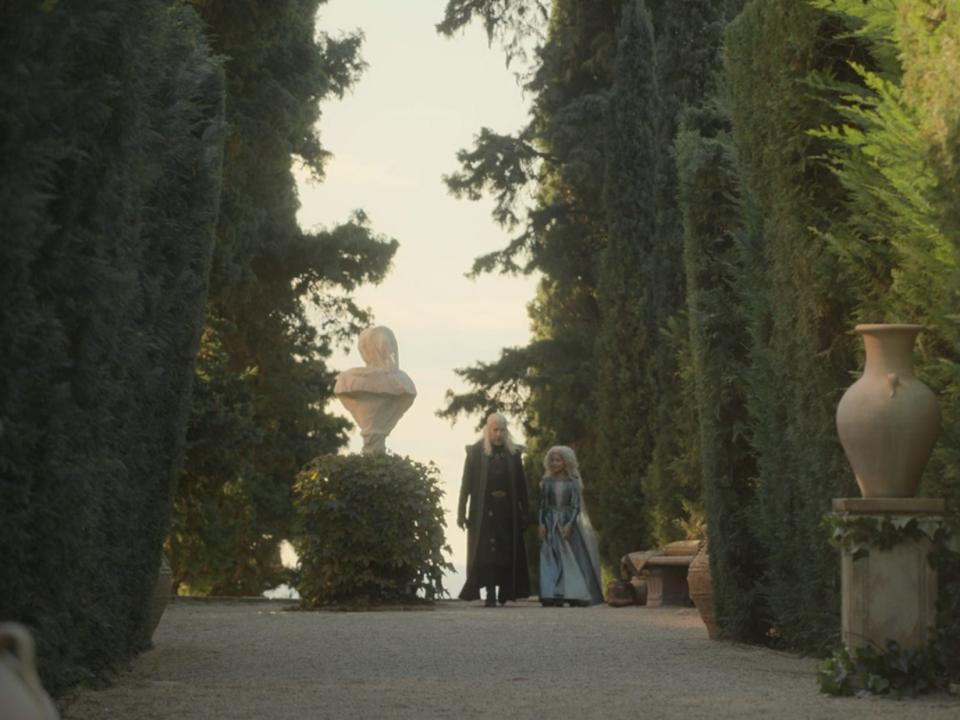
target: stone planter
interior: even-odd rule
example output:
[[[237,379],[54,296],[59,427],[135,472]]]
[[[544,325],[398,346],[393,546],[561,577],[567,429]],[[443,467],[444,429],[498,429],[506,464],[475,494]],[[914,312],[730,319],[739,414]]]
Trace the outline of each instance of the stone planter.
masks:
[[[712,579],[709,561],[708,545],[705,541],[691,563],[687,575],[687,580],[689,595],[706,627],[709,638],[715,640],[719,638],[714,615]]]
[[[866,358],[863,374],[841,398],[836,415],[838,434],[864,498],[913,497],[940,429],[940,415],[937,401],[931,390],[914,376],[912,354],[914,339],[923,326],[902,324],[866,324],[855,326],[864,339]]]

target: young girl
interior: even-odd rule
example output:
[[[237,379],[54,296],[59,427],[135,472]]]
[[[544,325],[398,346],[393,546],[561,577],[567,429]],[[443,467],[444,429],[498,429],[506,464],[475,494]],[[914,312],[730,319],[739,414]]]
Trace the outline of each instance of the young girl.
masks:
[[[555,446],[549,450],[544,459],[546,474],[540,484],[539,516],[540,558],[540,599],[543,606],[561,605],[566,601],[572,606],[582,606],[603,602],[596,538],[583,505],[583,487],[574,450],[565,446]]]

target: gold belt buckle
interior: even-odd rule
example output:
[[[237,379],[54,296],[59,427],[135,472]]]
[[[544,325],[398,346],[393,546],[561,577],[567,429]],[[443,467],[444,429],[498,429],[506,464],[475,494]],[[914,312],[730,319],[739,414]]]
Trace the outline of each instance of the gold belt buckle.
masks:
[[[490,495],[493,497],[498,498],[503,498],[507,496],[507,495],[506,491],[498,490],[494,491],[491,491]]]

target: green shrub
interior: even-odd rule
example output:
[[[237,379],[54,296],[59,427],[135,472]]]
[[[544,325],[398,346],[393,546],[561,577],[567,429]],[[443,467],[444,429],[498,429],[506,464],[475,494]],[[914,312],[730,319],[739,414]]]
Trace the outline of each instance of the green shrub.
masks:
[[[296,585],[305,608],[339,604],[374,604],[422,599],[433,600],[447,594],[442,584],[443,572],[454,568],[443,556],[452,551],[445,541],[445,528],[438,469],[433,463],[426,465],[392,455],[325,455],[312,460],[299,474],[294,489],[298,525],[295,545],[300,559]]]

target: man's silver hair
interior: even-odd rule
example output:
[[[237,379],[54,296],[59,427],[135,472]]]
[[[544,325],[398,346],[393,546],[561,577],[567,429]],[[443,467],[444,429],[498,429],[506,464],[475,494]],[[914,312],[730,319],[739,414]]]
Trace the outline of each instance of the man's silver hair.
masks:
[[[506,417],[499,413],[491,413],[486,419],[483,431],[484,453],[489,456],[493,454],[493,447],[491,439],[491,430],[494,423],[498,421],[502,421],[505,427],[508,427]],[[504,446],[510,454],[516,453],[516,447],[508,428],[507,430],[504,439]]]
[[[543,463],[546,473],[550,475],[549,461],[552,456],[557,455],[561,457],[565,464],[565,469],[570,478],[576,480],[582,486],[582,481],[580,477],[578,461],[575,453],[573,449],[567,446],[558,445],[550,448],[544,457]]]

